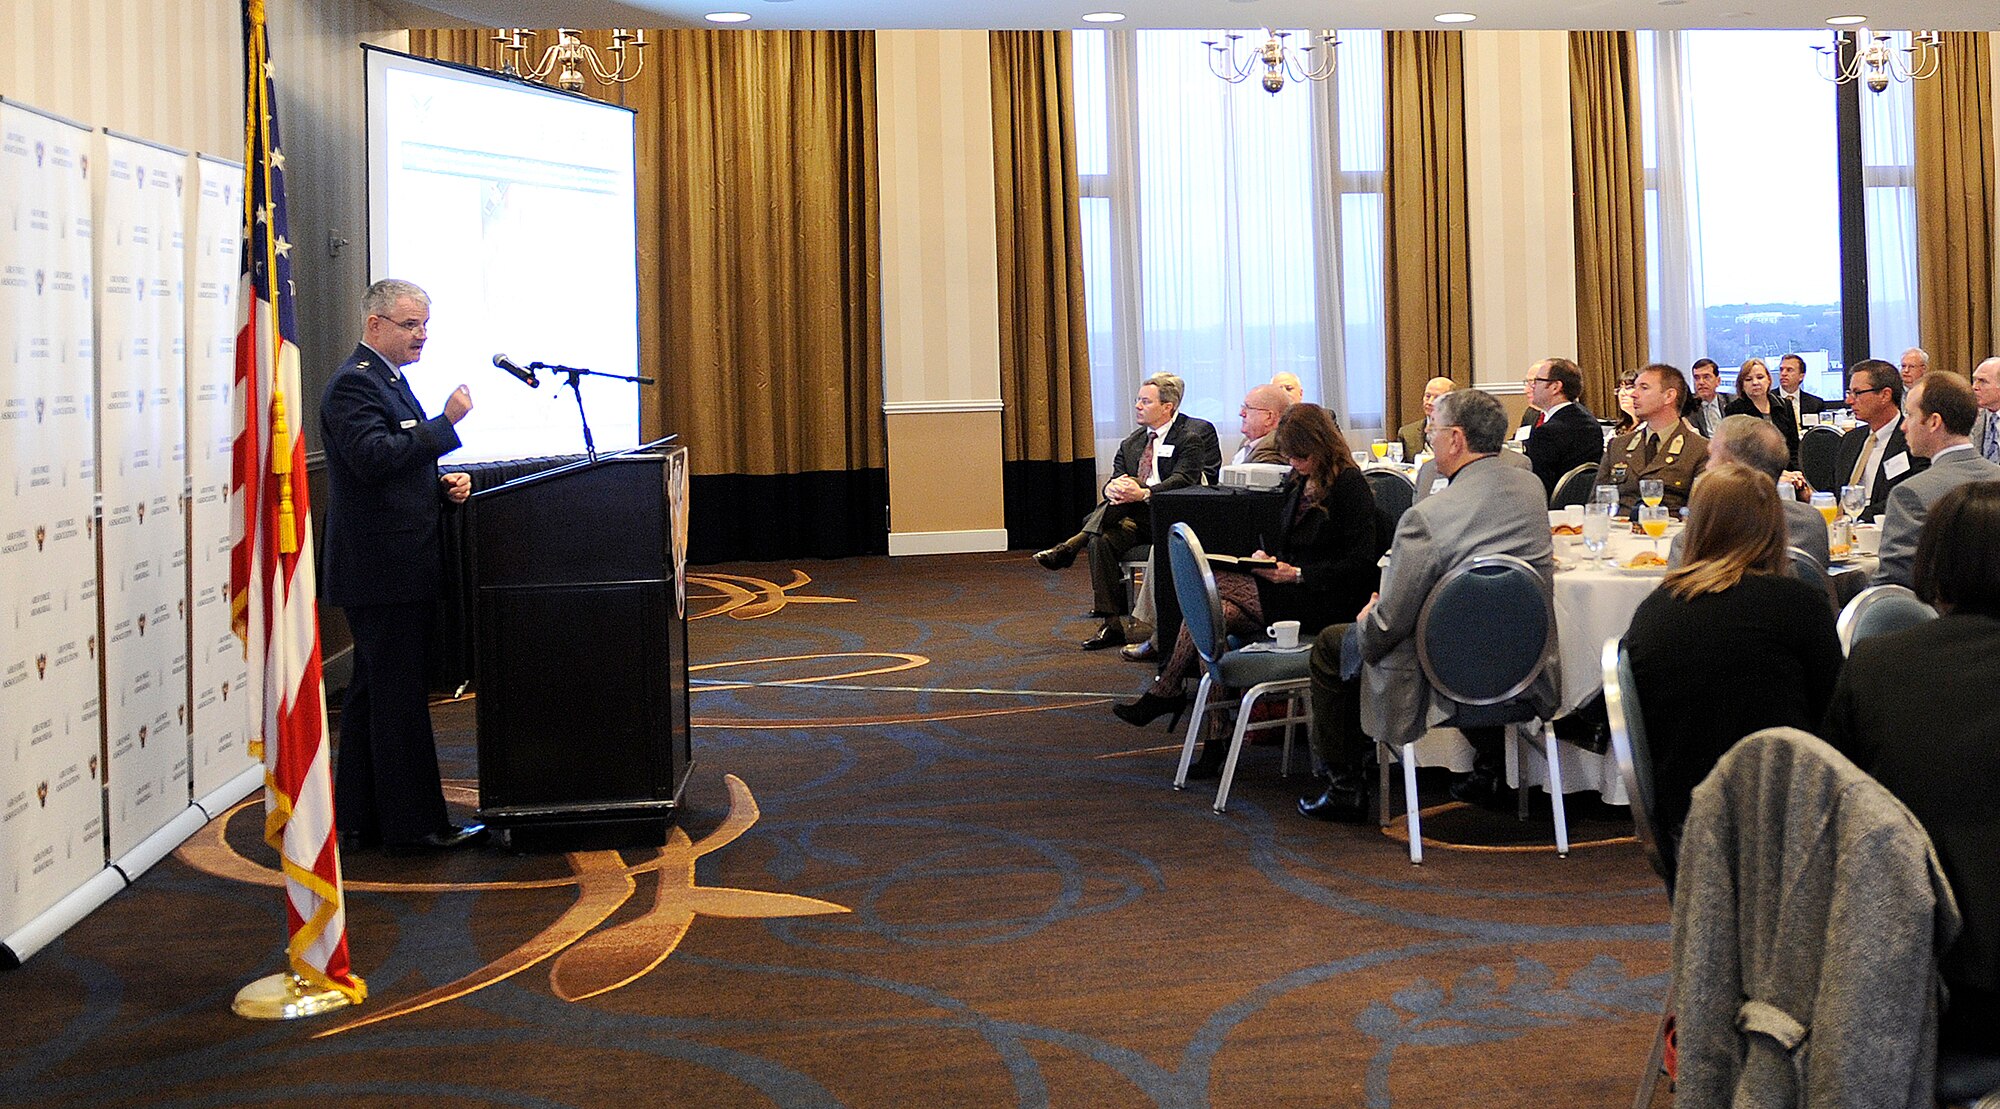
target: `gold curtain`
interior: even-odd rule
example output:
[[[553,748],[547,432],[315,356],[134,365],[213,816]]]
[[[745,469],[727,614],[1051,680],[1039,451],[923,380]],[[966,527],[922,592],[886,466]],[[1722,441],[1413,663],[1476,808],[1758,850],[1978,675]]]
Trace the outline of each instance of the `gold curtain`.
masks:
[[[641,372],[656,378],[643,419],[646,434],[680,433],[697,479],[692,534],[697,558],[825,556],[885,549],[887,500],[877,189],[873,35],[866,32],[783,32],[668,30],[659,32],[639,80],[618,86],[587,85],[588,93],[635,109]],[[489,31],[413,31],[412,52],[484,67],[500,61]],[[602,53],[610,35],[599,30],[582,36]]]
[[[1460,32],[1390,31],[1385,33],[1387,163],[1384,176],[1385,428],[1392,429],[1421,413],[1422,390],[1429,378],[1440,375],[1470,384],[1472,369],[1469,236],[1466,179],[1463,47]]]
[[[1985,32],[1944,32],[1938,73],[1915,83],[1915,182],[1920,344],[1930,353],[1932,366],[1968,374],[1976,363],[2000,349],[1994,318],[1994,269],[1992,236],[1995,216],[1995,160],[1992,80],[1988,36]]]
[[[1094,429],[1087,331],[1069,31],[997,31],[990,33],[997,227],[1003,454],[1006,520],[1012,546],[1041,546],[1066,536],[1095,500]]]
[[[1615,398],[1619,373],[1648,363],[1649,329],[1644,212],[1645,188],[1635,35],[1622,31],[1571,31],[1568,36],[1571,91],[1578,354],[1586,398]],[[1600,408],[1600,414],[1616,415],[1615,403]]]

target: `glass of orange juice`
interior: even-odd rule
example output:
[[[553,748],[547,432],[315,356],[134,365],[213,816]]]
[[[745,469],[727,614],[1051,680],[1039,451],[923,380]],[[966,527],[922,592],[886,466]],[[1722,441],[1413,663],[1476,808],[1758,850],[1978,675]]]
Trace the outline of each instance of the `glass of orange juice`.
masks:
[[[1370,446],[1373,458],[1379,462],[1385,459],[1388,453],[1389,442],[1385,439],[1375,439]]]
[[[1652,505],[1641,505],[1638,511],[1638,521],[1643,532],[1653,540],[1654,554],[1658,554],[1658,541],[1666,533],[1668,525],[1668,512],[1664,506]]]
[[[1835,493],[1829,492],[1816,491],[1811,496],[1811,506],[1821,514],[1828,524],[1832,523],[1840,513],[1840,507],[1836,501]]]

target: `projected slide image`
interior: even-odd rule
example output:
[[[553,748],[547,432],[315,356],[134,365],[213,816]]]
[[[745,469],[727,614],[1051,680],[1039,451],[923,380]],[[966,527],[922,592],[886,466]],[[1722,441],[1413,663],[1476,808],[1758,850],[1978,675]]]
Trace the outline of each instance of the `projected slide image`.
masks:
[[[432,321],[421,361],[409,375],[417,396],[433,414],[460,382],[472,388],[475,410],[458,428],[465,446],[445,460],[463,462],[579,452],[584,445],[574,397],[548,373],[535,391],[490,364],[496,352],[524,365],[536,360],[620,374],[638,374],[632,115],[623,109],[371,49],[369,58],[371,263],[374,276],[414,280],[432,295]],[[638,442],[638,388],[619,382],[587,378],[581,384],[598,450],[616,450]]]

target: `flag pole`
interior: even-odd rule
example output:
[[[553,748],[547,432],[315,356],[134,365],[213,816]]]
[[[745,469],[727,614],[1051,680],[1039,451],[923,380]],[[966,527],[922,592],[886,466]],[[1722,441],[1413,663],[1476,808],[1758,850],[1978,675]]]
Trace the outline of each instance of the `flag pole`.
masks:
[[[244,0],[246,126],[242,295],[237,339],[232,483],[239,511],[232,523],[231,618],[250,666],[251,752],[265,767],[265,840],[278,851],[286,904],[286,969],[251,982],[236,993],[231,1010],[249,1020],[290,1020],[327,1013],[363,1002],[367,986],[349,965],[316,613],[302,434],[286,411],[298,411],[299,376],[282,179],[263,0]]]

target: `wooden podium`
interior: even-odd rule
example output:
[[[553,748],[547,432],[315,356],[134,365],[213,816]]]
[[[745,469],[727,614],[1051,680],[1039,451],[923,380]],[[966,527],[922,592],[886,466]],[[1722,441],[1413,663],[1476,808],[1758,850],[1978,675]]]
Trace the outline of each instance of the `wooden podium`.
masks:
[[[506,846],[521,850],[663,844],[690,770],[685,585],[687,451],[664,441],[535,474],[478,492],[470,499],[470,535],[477,632],[474,661],[480,814]]]

